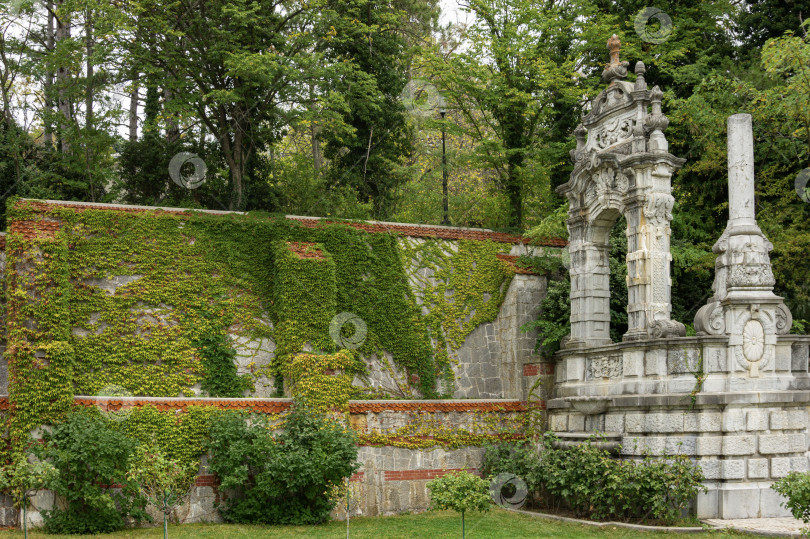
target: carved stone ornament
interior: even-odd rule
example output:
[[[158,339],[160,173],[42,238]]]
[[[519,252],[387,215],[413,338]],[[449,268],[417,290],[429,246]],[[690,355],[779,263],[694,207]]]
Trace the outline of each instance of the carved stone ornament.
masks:
[[[713,335],[721,335],[725,334],[726,327],[725,322],[725,314],[723,308],[719,302],[712,302],[701,307],[696,314],[694,322],[694,326],[697,334],[702,335],[706,334]]]
[[[788,308],[783,304],[777,304],[775,312],[776,321],[775,323],[776,333],[780,335],[788,334],[790,332],[792,325],[792,314]]]
[[[617,355],[612,356],[607,356],[590,359],[589,372],[591,378],[614,378],[622,376],[622,357]]]
[[[655,194],[650,196],[644,208],[644,215],[649,222],[655,226],[666,226],[672,221],[672,211],[675,200],[671,195],[661,194]]]
[[[618,142],[630,139],[632,135],[633,121],[631,118],[618,118],[605,124],[596,134],[596,144],[599,149],[604,149],[617,143]]]
[[[660,338],[683,337],[686,335],[686,330],[684,324],[673,320],[656,320],[651,325],[651,336],[654,338]]]
[[[760,320],[750,320],[744,325],[742,336],[742,348],[745,359],[751,362],[757,362],[761,360],[764,354],[765,348],[765,331]]]

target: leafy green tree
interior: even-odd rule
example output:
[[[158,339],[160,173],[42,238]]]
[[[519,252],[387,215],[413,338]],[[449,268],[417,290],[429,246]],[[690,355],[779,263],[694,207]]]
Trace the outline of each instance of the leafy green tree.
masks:
[[[561,135],[557,125],[580,100],[584,90],[576,82],[578,69],[582,67],[580,41],[585,31],[591,32],[593,11],[587,1],[566,2],[551,0],[539,3],[522,0],[472,0],[463,8],[474,16],[473,22],[459,30],[460,47],[453,51],[436,50],[430,59],[432,79],[447,98],[451,108],[462,117],[459,127],[477,141],[479,162],[497,175],[499,184],[509,197],[509,226],[520,229],[523,225],[525,198],[530,189],[540,186],[545,194],[540,200],[552,198],[550,172],[538,164],[541,149],[550,150],[553,139]],[[550,210],[558,204],[556,198]]]
[[[136,484],[149,503],[157,508],[163,515],[163,525],[164,539],[168,538],[168,531],[167,522],[168,516],[174,509],[182,504],[189,489],[191,481],[194,475],[195,469],[186,469],[177,461],[167,457],[157,448],[140,444],[131,458],[127,479]]]
[[[136,34],[130,48],[139,65],[148,65],[151,73],[161,77],[165,95],[164,110],[170,117],[195,117],[217,141],[229,172],[229,209],[245,209],[249,166],[253,155],[279,136],[283,128],[297,113],[297,105],[308,99],[309,82],[318,83],[326,77],[327,67],[315,49],[317,41],[326,37],[312,32],[327,1],[304,2],[293,0],[258,2],[251,0],[216,0],[193,6],[166,0],[133,0],[130,9],[130,27]]]
[[[488,511],[491,504],[488,481],[466,471],[458,471],[433,479],[427,483],[427,487],[430,491],[430,495],[433,506],[440,509],[450,509],[461,513],[462,519],[462,537],[465,537],[465,513],[469,511]]]
[[[360,200],[373,203],[376,218],[387,218],[391,211],[393,193],[407,178],[402,168],[403,160],[413,153],[413,135],[407,122],[401,96],[408,81],[408,72],[412,51],[408,41],[419,37],[404,33],[408,27],[417,32],[428,31],[437,13],[434,1],[421,3],[412,1],[385,3],[369,0],[349,0],[341,3],[328,19],[335,36],[321,44],[325,57],[334,63],[349,62],[349,67],[336,82],[335,90],[341,94],[344,103],[343,120],[350,129],[348,136],[340,131],[323,132],[326,145],[325,155],[331,160],[331,173],[337,185],[348,185],[357,190]]]
[[[781,502],[781,505],[790,511],[793,516],[806,524],[810,523],[810,474],[797,472],[793,472],[775,482],[771,488],[788,500]]]
[[[44,488],[59,474],[50,462],[38,460],[31,461],[28,457],[23,456],[0,469],[0,489],[8,493],[13,498],[14,503],[22,507],[22,515],[24,535],[26,539],[28,535],[27,524],[27,515],[28,497],[37,490]]]

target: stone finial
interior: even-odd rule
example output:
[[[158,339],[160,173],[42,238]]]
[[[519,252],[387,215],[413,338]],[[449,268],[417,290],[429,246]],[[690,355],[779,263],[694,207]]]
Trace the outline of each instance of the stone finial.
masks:
[[[621,43],[617,35],[613,34],[607,41],[607,48],[609,49],[610,59],[611,60],[610,65],[620,65],[619,55]]]
[[[662,103],[663,93],[657,85],[650,91],[650,98],[652,107],[652,111],[645,119],[645,125],[651,132],[649,139],[649,151],[656,153],[666,153],[668,150],[668,144],[662,132],[668,127],[669,120],[662,112]]]
[[[643,91],[647,89],[647,86],[645,78],[646,68],[645,64],[641,61],[638,61],[635,66],[634,70],[637,78],[634,87],[634,91]]]
[[[602,77],[605,82],[611,83],[616,80],[625,78],[627,74],[627,69],[630,63],[625,61],[620,61],[619,56],[620,46],[621,44],[618,36],[614,34],[607,42],[607,46],[610,54],[610,62],[606,67],[602,74]]]

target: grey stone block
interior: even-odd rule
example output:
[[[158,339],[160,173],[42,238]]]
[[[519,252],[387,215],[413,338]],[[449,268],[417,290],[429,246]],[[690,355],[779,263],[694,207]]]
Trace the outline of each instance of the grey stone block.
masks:
[[[646,376],[666,375],[666,351],[662,349],[646,350],[644,362],[644,371]]]
[[[796,372],[808,372],[808,358],[810,354],[810,345],[803,343],[793,343],[791,350],[791,371]]]
[[[759,452],[762,454],[778,454],[806,452],[807,448],[806,438],[804,434],[774,434],[770,435],[762,434],[759,437]]]
[[[790,457],[790,468],[792,472],[798,472],[803,473],[808,471],[808,459],[805,455],[800,457]]]
[[[707,347],[704,352],[704,366],[707,373],[725,373],[729,371],[728,366],[727,353],[725,348],[721,348]]]
[[[722,452],[722,436],[701,436],[696,439],[696,451],[697,455],[720,455]]]
[[[790,465],[790,459],[786,457],[777,457],[775,458],[771,458],[771,477],[776,478],[780,478],[785,476],[789,474],[791,470]]]
[[[550,416],[549,421],[549,425],[550,429],[554,432],[566,432],[568,429],[568,415],[563,413],[564,414],[554,414]]]
[[[644,413],[628,413],[625,417],[625,428],[628,433],[641,433],[645,431]]]
[[[581,432],[585,430],[585,425],[584,416],[580,414],[570,414],[568,420],[568,432]]]
[[[719,490],[719,518],[730,519],[758,518],[760,514],[760,489],[758,484],[727,484],[721,486]]]
[[[684,430],[688,432],[719,432],[721,429],[721,422],[722,414],[718,412],[709,412],[704,411],[700,412],[690,412],[685,415],[684,424]]]
[[[771,490],[766,482],[760,490],[760,518],[768,518],[787,517],[791,516],[789,511],[780,504],[785,503],[787,500],[772,489]]]
[[[644,353],[641,349],[637,351],[626,352],[623,357],[623,375],[626,377],[637,377],[643,375],[644,365]]]
[[[650,413],[645,416],[645,431],[651,433],[666,433],[683,432],[684,428],[684,414],[675,412],[677,413]]]
[[[773,430],[780,430],[803,429],[807,428],[808,416],[806,408],[796,408],[771,412],[770,417],[770,428]]]
[[[753,431],[768,430],[768,414],[767,410],[751,410],[746,413],[746,431]]]
[[[768,477],[769,467],[768,459],[762,458],[755,459],[748,459],[748,479],[763,479]]]
[[[722,425],[722,432],[736,432],[745,431],[745,418],[744,411],[739,408],[728,408],[723,412]]]
[[[699,518],[713,518],[717,516],[719,508],[718,503],[719,498],[717,488],[713,485],[711,485],[706,492],[700,491],[698,494],[696,504],[696,516]]]
[[[705,479],[721,479],[721,465],[722,461],[715,459],[708,460],[701,460],[697,462],[701,466]]]
[[[723,437],[723,446],[722,450],[724,455],[749,455],[755,452],[756,439],[755,435],[744,435],[740,436],[727,436]]]
[[[624,414],[620,413],[616,414],[607,413],[605,417],[605,432],[624,432]]]
[[[721,461],[722,464],[721,469],[721,478],[726,480],[735,479],[743,479],[745,476],[745,461],[742,459],[730,459]]]
[[[690,374],[696,372],[698,368],[699,358],[699,353],[697,349],[671,349],[667,351],[667,372],[670,374]]]

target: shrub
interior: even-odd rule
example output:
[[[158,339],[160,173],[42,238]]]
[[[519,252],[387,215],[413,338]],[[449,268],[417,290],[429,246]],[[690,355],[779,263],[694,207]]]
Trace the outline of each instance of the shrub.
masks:
[[[434,507],[440,509],[451,509],[462,514],[462,537],[464,537],[464,519],[466,511],[487,511],[491,503],[489,491],[489,482],[466,471],[459,471],[450,473],[427,482],[427,487],[430,491],[430,497]]]
[[[620,460],[612,457],[608,451],[598,445],[596,439],[568,448],[554,448],[554,434],[546,434],[543,440],[544,447],[536,474],[529,477],[543,487],[547,502],[551,505],[563,503],[579,515],[601,520],[610,518],[631,519],[658,519],[668,522],[674,521],[701,490],[705,490],[701,468],[683,455],[644,456],[641,460]]]
[[[529,442],[490,444],[485,445],[485,451],[481,468],[482,475],[486,478],[491,480],[500,474],[512,474],[525,481],[528,488],[529,504],[535,498],[536,494],[542,486],[538,481],[538,469],[540,465],[540,456],[533,444]]]
[[[241,413],[224,414],[213,421],[209,447],[211,455],[210,469],[220,478],[222,490],[231,489],[237,493],[229,497],[220,507],[224,520],[235,523],[314,524],[324,522],[337,501],[329,495],[358,469],[355,434],[341,423],[303,405],[299,401],[286,417],[282,431],[273,437],[272,428],[265,416],[251,416]]]
[[[810,474],[806,473],[792,472],[776,482],[770,487],[788,500],[786,502],[782,502],[781,505],[789,510],[794,517],[801,520],[805,523],[810,523]]]
[[[126,473],[129,459],[137,444],[125,435],[109,428],[101,416],[91,411],[79,410],[68,415],[65,421],[44,434],[44,445],[37,448],[38,456],[51,462],[59,473],[50,484],[56,494],[65,498],[67,507],[44,511],[45,530],[49,533],[83,534],[103,533],[122,529],[125,524],[124,517],[131,516],[137,520],[145,519],[144,502],[134,487],[126,484]],[[110,487],[122,485],[120,489]]]

